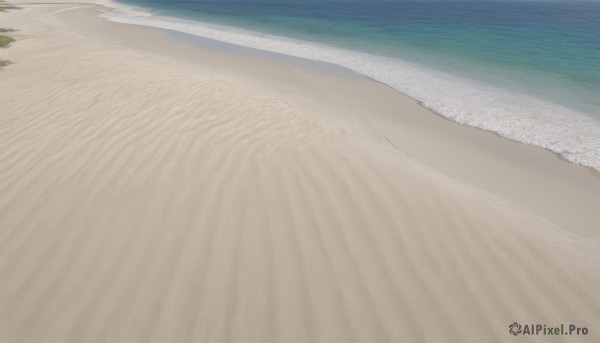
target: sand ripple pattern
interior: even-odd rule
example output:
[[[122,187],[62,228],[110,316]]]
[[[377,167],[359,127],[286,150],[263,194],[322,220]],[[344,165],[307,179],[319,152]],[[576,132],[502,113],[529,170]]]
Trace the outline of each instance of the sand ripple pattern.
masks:
[[[322,113],[316,113],[231,80],[223,80],[199,67],[181,66],[94,43],[73,34],[59,39],[41,31],[12,48],[28,52],[0,74],[0,342],[503,342],[513,339],[506,328],[518,320],[544,323],[571,322],[589,326],[593,340],[600,316],[600,263],[598,244],[570,235],[540,219],[508,207],[490,195],[462,186],[411,160],[393,148],[361,136]],[[55,47],[36,50],[36,39],[49,40]]]

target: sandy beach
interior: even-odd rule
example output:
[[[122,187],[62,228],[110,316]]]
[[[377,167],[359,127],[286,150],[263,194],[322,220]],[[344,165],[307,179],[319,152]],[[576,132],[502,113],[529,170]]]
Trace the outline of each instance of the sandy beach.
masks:
[[[552,153],[443,119],[409,98],[380,83],[348,74],[315,70],[277,60],[215,50],[178,40],[160,29],[109,22],[97,16],[111,8],[85,3],[36,3],[14,1],[20,9],[0,13],[0,27],[12,28],[15,42],[0,51],[0,58],[13,62],[0,70],[0,342],[513,342],[597,342],[600,338],[600,173],[561,160]],[[507,329],[512,322],[549,325],[572,324],[589,329],[586,336],[512,336]]]

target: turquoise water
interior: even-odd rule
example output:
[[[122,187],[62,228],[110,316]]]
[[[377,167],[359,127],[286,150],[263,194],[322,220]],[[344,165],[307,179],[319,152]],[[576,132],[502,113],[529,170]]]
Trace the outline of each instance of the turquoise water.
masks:
[[[168,28],[251,47],[340,64],[387,84],[417,99],[435,111],[456,121],[496,132],[506,137],[549,149],[574,162],[600,169],[600,2],[398,1],[352,1],[330,2],[282,1],[278,2],[250,1],[212,1],[126,0],[130,6],[107,16],[114,20]]]

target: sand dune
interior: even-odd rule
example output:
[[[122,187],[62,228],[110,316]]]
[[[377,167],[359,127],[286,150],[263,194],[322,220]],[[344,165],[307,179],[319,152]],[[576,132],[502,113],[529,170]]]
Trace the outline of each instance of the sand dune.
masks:
[[[9,58],[16,63],[0,72],[0,342],[507,342],[516,339],[507,332],[512,321],[553,324],[572,323],[590,328],[590,334],[575,341],[598,341],[600,310],[600,251],[598,242],[568,233],[548,221],[507,204],[498,197],[457,182],[340,120],[248,84],[243,78],[222,77],[215,68],[187,64],[108,45],[57,25],[45,15],[60,8],[55,6],[2,14],[21,30]]]

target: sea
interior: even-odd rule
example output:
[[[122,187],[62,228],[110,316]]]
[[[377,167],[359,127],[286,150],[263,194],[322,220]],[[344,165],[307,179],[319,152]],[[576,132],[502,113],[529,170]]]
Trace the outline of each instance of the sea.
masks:
[[[278,0],[121,0],[107,4],[116,9],[102,16],[108,20],[157,27],[247,47],[338,65],[390,86],[415,99],[436,113],[459,123],[494,132],[503,137],[548,149],[568,161],[600,170],[600,1],[538,1],[368,0]]]

